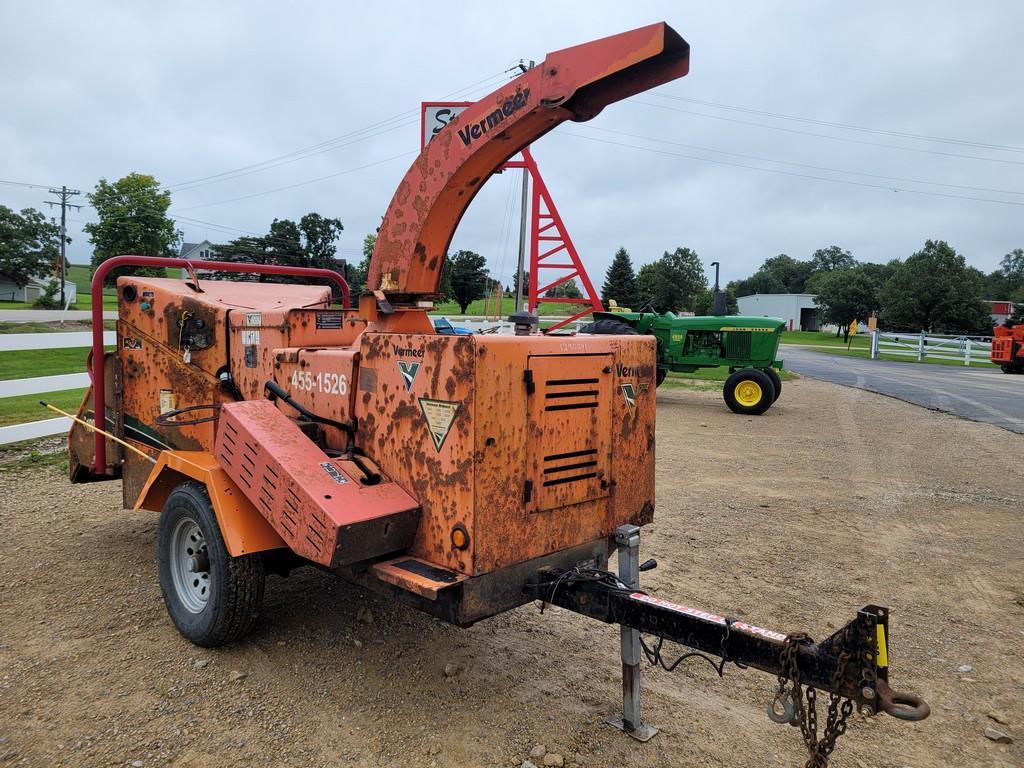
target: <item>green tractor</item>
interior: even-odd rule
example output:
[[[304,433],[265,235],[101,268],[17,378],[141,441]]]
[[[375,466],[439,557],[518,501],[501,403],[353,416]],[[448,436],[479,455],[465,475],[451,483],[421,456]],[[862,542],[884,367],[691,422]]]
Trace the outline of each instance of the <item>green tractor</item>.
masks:
[[[580,333],[601,334],[651,334],[657,339],[657,385],[661,384],[669,371],[692,372],[699,368],[728,366],[731,372],[723,388],[724,401],[733,412],[749,415],[759,415],[768,409],[781,393],[782,381],[776,369],[782,370],[782,361],[776,359],[785,321],[773,318],[740,316],[677,316],[672,313],[634,312],[594,312],[594,321],[580,329]]]

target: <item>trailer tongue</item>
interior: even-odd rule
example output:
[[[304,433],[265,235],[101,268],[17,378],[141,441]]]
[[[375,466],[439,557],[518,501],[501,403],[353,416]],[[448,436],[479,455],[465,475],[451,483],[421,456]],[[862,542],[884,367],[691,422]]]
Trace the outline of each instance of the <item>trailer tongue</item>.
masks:
[[[663,642],[678,642],[711,660],[720,674],[727,663],[757,668],[779,678],[771,717],[800,726],[810,753],[809,765],[822,766],[853,709],[915,720],[928,716],[927,704],[888,689],[888,612],[868,605],[843,629],[820,644],[645,595],[639,584],[639,527],[654,520],[656,339],[643,335],[557,336],[537,333],[537,317],[517,315],[517,336],[447,336],[436,332],[429,317],[454,229],[482,185],[511,156],[565,120],[589,121],[607,105],[687,73],[690,46],[662,23],[549,54],[543,63],[470,106],[425,146],[397,189],[381,224],[365,291],[351,307],[344,279],[328,270],[123,256],[104,261],[93,277],[92,383],[68,440],[73,482],[121,478],[125,506],[159,512],[157,555],[161,587],[171,620],[184,637],[204,647],[239,641],[253,626],[260,610],[266,574],[315,565],[463,627],[537,599],[622,628],[624,710],[618,727],[643,740],[655,732],[639,718],[639,666],[642,656],[669,669]],[[118,349],[103,352],[103,278],[116,267],[134,266],[189,268],[190,280],[126,276],[118,278]],[[194,269],[282,275],[338,284],[343,305],[336,309],[326,286],[200,280]],[[831,693],[824,731],[818,735],[814,690]],[[619,547],[619,575],[608,573],[609,552]]]
[[[670,672],[688,658],[704,658],[721,677],[727,664],[757,669],[778,677],[778,685],[767,714],[773,721],[799,726],[809,752],[808,766],[824,766],[838,736],[845,731],[847,717],[856,709],[867,717],[882,711],[902,720],[917,721],[927,718],[931,708],[919,697],[895,692],[888,685],[888,609],[873,605],[863,606],[853,620],[818,644],[804,633],[788,635],[746,623],[737,618],[718,615],[648,595],[639,589],[639,573],[657,567],[654,559],[639,563],[639,527],[622,525],[614,536],[619,550],[618,575],[594,568],[544,569],[527,588],[532,597],[600,621],[621,625],[623,680],[623,714],[608,721],[642,742],[656,735],[657,729],[643,722],[640,715],[640,656]],[[816,690],[830,692],[827,718],[820,737],[817,730]],[[665,659],[662,643],[667,640],[689,649],[670,662]],[[653,647],[644,642],[643,634],[655,635]]]

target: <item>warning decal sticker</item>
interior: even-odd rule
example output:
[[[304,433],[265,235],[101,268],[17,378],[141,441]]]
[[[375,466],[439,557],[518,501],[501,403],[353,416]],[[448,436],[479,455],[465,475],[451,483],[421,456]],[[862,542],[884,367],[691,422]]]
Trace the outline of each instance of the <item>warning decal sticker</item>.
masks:
[[[628,407],[631,413],[635,410],[636,402],[636,395],[634,385],[630,383],[620,385],[623,396]]]
[[[418,362],[409,362],[402,360],[398,360],[397,363],[404,384],[407,391],[411,391],[412,385],[421,364]]]
[[[442,401],[425,398],[418,398],[421,409],[437,451],[439,453],[455,419],[456,414],[460,406],[460,402]]]

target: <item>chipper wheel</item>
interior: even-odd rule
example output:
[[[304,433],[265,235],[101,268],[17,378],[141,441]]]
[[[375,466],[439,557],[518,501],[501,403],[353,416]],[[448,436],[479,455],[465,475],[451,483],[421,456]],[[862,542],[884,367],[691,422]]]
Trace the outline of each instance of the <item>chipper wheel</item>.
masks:
[[[774,387],[774,395],[773,404],[779,397],[782,390],[782,381],[778,372],[772,367],[762,369],[763,371],[771,380]]]
[[[775,391],[771,378],[764,372],[758,369],[751,368],[739,369],[729,376],[724,386],[723,394],[726,403],[733,412],[746,415],[759,415],[768,409],[775,399]]]
[[[160,516],[157,535],[157,563],[161,588],[168,612],[180,633],[197,646],[217,647],[237,640],[252,629],[262,604],[265,580],[264,564],[259,554],[233,557],[228,553],[206,489],[202,484],[190,481],[177,486],[169,495]]]

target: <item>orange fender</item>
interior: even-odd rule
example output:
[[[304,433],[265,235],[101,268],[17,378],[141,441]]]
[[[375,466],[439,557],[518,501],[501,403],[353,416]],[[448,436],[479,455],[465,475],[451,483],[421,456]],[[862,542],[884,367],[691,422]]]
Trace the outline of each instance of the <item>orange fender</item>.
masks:
[[[229,554],[235,557],[273,549],[286,548],[286,544],[228,476],[210,453],[203,451],[162,451],[134,505],[135,511],[141,508],[160,512],[172,490],[187,479],[193,479],[204,484],[210,497],[221,532]]]

